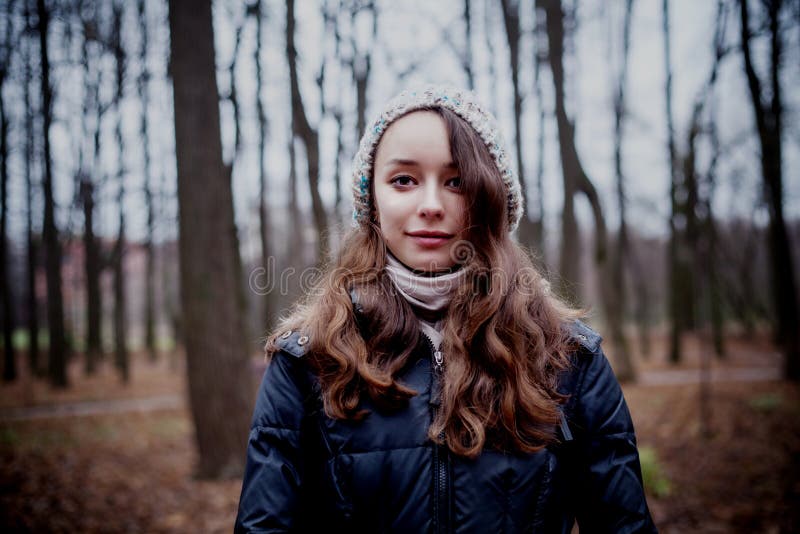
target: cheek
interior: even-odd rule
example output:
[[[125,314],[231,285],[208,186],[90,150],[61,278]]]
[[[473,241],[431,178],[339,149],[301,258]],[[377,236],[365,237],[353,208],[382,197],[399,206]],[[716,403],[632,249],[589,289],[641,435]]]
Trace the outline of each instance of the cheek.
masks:
[[[460,195],[453,199],[451,207],[451,213],[453,213],[459,229],[462,229],[466,227],[468,209],[465,198]]]
[[[393,191],[380,190],[376,196],[375,203],[376,220],[384,232],[391,232],[402,226],[403,222],[407,216],[408,206],[404,205],[408,202],[408,198],[397,196]]]
[[[402,218],[396,213],[391,210],[384,209],[383,211],[379,211],[378,221],[381,232],[385,238],[390,238],[400,232],[402,227]]]

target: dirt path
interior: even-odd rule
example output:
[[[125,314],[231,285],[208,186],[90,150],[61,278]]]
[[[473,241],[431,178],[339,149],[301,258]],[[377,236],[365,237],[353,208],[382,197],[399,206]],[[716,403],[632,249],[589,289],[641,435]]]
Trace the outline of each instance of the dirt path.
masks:
[[[733,368],[711,369],[711,382],[717,383],[722,382],[753,382],[782,380],[782,374],[781,369],[774,367],[745,367],[741,368]],[[702,378],[702,371],[698,369],[691,369],[687,370],[677,369],[672,370],[640,371],[637,384],[645,386],[679,385],[694,384],[699,383]]]
[[[184,408],[185,400],[179,393],[154,396],[126,399],[83,401],[4,409],[0,410],[0,423],[55,418],[137,412],[148,412]],[[752,367],[750,368],[737,368],[715,369],[711,370],[711,381],[715,383],[724,382],[756,382],[781,380],[781,370],[776,367]],[[701,380],[701,370],[656,370],[640,372],[637,384],[644,386],[660,386],[696,384]]]
[[[73,402],[7,409],[0,410],[0,422],[22,421],[75,416],[83,416],[135,412],[147,412],[176,409],[182,408],[185,404],[184,398],[176,393],[171,395],[162,395],[140,398]]]

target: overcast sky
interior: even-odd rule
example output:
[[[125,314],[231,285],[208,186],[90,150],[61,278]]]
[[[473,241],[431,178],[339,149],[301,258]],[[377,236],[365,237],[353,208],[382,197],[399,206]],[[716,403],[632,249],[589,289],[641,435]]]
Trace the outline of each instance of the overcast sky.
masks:
[[[634,1],[627,100],[630,116],[625,124],[624,167],[630,201],[629,218],[638,232],[664,234],[669,213],[661,1]],[[568,110],[577,126],[577,148],[584,167],[599,191],[610,228],[618,222],[614,190],[612,92],[621,53],[623,1],[582,0],[577,15],[577,32],[565,58]],[[464,48],[463,1],[410,0],[402,2],[379,1],[378,43],[373,46],[373,62],[368,93],[368,116],[374,115],[389,97],[412,83],[435,82],[467,86],[456,51]],[[713,101],[723,147],[732,147],[720,164],[714,208],[722,216],[741,215],[751,217],[759,195],[758,148],[740,53],[733,53],[723,60]],[[127,8],[123,37],[131,52],[122,114],[125,144],[121,157],[113,142],[114,111],[107,113],[103,123],[102,173],[110,178],[103,188],[98,232],[110,235],[116,232],[117,209],[109,202],[116,197],[118,172],[123,173],[126,192],[125,206],[129,237],[140,240],[145,234],[146,213],[143,207],[143,149],[138,133],[142,108],[135,92],[140,38],[134,3]],[[711,64],[716,1],[671,0],[674,115],[678,148],[684,150],[687,126],[693,102],[706,81]],[[271,207],[287,205],[289,86],[284,51],[284,2],[267,0],[268,11],[264,29],[266,41],[262,56],[266,79],[265,98],[269,123],[267,165]],[[80,55],[80,44],[77,38],[72,47],[53,44],[51,54],[55,63],[56,119],[52,132],[60,228],[80,228],[80,218],[66,219],[74,194],[73,181],[82,144],[79,112],[84,89],[82,72],[65,62]],[[545,204],[548,240],[557,236],[562,193],[551,78],[545,65],[542,82],[547,121],[540,125],[533,87],[531,31],[534,13],[523,10],[522,85],[525,96],[523,128],[526,174],[530,184],[536,168],[538,128],[545,127]],[[257,253],[258,242],[249,242],[257,226],[258,173],[254,59],[255,25],[249,21],[244,28],[236,77],[243,118],[243,145],[234,167],[234,194],[237,219],[246,256]],[[476,93],[498,117],[510,149],[514,139],[512,86],[499,2],[472,0]],[[154,76],[149,85],[152,171],[159,188],[169,197],[176,191],[171,91],[165,77],[168,46],[166,7],[161,1],[148,0],[149,42],[147,63]],[[320,123],[320,93],[314,81],[323,55],[333,56],[333,42],[325,33],[318,1],[296,1],[297,34],[302,90],[308,116],[321,132],[321,192],[328,208],[332,208],[336,128],[331,118]],[[795,24],[784,56],[783,93],[786,108],[784,146],[784,182],[787,217],[800,217],[799,147],[798,110],[800,103],[800,38]],[[341,167],[345,194],[349,192],[350,159],[355,149],[355,95],[346,72],[330,64],[323,98],[328,105],[340,105],[345,110],[346,158]],[[214,18],[220,94],[226,95],[230,84],[227,69],[232,57],[235,24],[241,20],[243,5],[232,1],[215,3]],[[20,237],[24,228],[24,189],[21,154],[12,155],[12,235]],[[221,103],[224,161],[232,159],[233,125],[229,104]],[[174,199],[160,206],[165,219],[158,231],[161,236],[176,235]],[[359,47],[369,47],[370,22],[364,14],[357,20]],[[729,14],[726,34],[729,44],[739,40],[737,12]],[[112,65],[106,57],[103,93],[110,99]],[[63,44],[64,22],[54,21],[51,42]],[[300,167],[301,203],[309,205],[305,173]],[[587,204],[577,203],[584,228],[591,224]],[[4,96],[22,102],[19,87],[7,87]],[[395,73],[413,63],[417,68],[402,80]],[[707,150],[700,150],[701,169],[707,165]],[[762,208],[755,219],[765,223],[767,214]],[[18,119],[25,108],[16,105],[12,112]],[[763,45],[755,51],[764,58]],[[12,141],[22,132],[12,130]]]

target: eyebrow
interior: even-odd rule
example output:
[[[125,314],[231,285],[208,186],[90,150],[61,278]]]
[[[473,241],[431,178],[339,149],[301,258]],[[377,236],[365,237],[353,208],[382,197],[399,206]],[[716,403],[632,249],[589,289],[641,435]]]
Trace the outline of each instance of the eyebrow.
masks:
[[[398,158],[393,158],[386,163],[387,166],[395,165],[408,166],[419,166],[419,162],[415,160],[410,159]],[[457,165],[453,161],[443,165],[443,168],[453,169],[457,169]]]

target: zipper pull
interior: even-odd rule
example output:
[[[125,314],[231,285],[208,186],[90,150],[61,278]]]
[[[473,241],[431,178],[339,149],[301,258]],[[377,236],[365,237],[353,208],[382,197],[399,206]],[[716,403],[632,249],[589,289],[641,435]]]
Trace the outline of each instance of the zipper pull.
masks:
[[[435,364],[435,370],[440,373],[443,372],[443,354],[440,350],[435,350],[433,356],[434,354]]]

